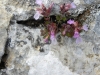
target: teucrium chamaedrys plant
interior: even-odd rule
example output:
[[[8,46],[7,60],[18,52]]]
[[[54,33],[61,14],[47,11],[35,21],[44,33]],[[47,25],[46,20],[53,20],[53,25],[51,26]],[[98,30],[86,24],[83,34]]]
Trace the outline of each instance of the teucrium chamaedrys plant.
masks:
[[[81,33],[83,29],[84,30],[87,31],[88,29],[87,25],[83,25],[79,22],[73,18],[67,16],[71,16],[69,12],[67,12],[71,9],[75,9],[76,8],[76,4],[75,6],[74,2],[68,3],[66,3],[59,5],[60,10],[59,11],[60,14],[51,15],[52,10],[54,6],[54,3],[52,3],[47,9],[42,2],[42,0],[36,0],[36,4],[37,4],[41,7],[37,8],[36,12],[34,16],[35,19],[38,20],[40,16],[44,16],[43,17],[45,21],[44,23],[45,27],[44,30],[41,30],[41,33],[44,38],[44,41],[47,42],[48,42],[49,38],[52,42],[56,39],[56,34],[60,32],[61,32],[61,35],[64,36],[72,37],[76,39],[76,43],[80,43],[82,40],[81,36],[80,35],[80,31]]]

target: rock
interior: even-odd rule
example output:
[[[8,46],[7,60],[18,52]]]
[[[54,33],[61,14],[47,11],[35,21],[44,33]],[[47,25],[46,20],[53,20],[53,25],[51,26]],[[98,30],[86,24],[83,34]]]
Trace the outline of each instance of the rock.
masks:
[[[52,75],[56,74],[57,75],[62,75],[60,74],[65,75],[69,74],[72,75],[79,75],[75,73],[70,71],[68,67],[63,65],[61,62],[56,56],[54,51],[50,51],[51,47],[50,45],[43,45],[43,41],[42,43],[43,38],[41,37],[40,36],[40,29],[36,29],[28,27],[22,26],[24,25],[13,23],[15,24],[10,25],[8,34],[11,39],[10,45],[8,49],[9,49],[9,55],[7,61],[7,69],[6,73],[9,75],[15,74],[18,75],[41,75],[39,74],[46,75]],[[39,51],[40,49],[41,47],[44,51],[43,52]],[[63,69],[60,69],[61,68]]]
[[[0,37],[1,35],[0,40],[0,44],[1,42],[0,47],[0,60],[1,62],[1,58],[4,53],[6,40],[7,38],[7,33],[6,29],[2,28],[0,30]]]
[[[99,36],[100,36],[100,28],[99,30],[100,26],[100,14],[98,15],[97,16],[96,23],[94,28],[94,32]]]
[[[95,1],[93,0],[84,0],[85,3],[90,4]]]
[[[91,4],[95,2],[98,2],[100,0],[85,0],[83,1],[87,4]]]
[[[0,1],[0,11],[1,9],[0,14],[0,37],[1,35],[0,40],[0,61],[1,63],[1,58],[3,55],[5,51],[4,51],[7,38],[7,30],[9,23],[11,15],[8,13],[7,12],[5,9],[5,5],[4,5],[3,1]]]
[[[94,5],[94,7],[91,7],[92,9],[90,14],[84,23],[84,24],[88,24],[89,28],[89,31],[83,33],[81,36],[83,40],[84,41],[80,44],[76,44],[75,41],[75,39],[66,37],[64,38],[61,37],[61,41],[60,41],[56,44],[50,43],[52,44],[47,44],[43,43],[43,37],[41,37],[40,32],[41,28],[34,28],[26,26],[21,24],[17,24],[17,21],[23,20],[27,20],[30,16],[31,18],[35,12],[34,9],[36,8],[34,0],[10,0],[3,0],[5,1],[0,1],[0,9],[3,11],[0,11],[0,16],[1,14],[0,21],[0,32],[1,36],[0,39],[2,44],[0,44],[0,59],[4,53],[5,43],[7,39],[7,37],[10,41],[6,51],[8,51],[8,57],[6,61],[6,69],[2,69],[0,72],[1,75],[41,75],[70,75],[99,75],[100,73],[99,71],[100,67],[100,53],[99,49],[100,43],[99,38],[100,40],[99,33],[99,26],[98,21],[99,23],[99,17],[98,13],[100,12],[99,8],[96,8],[96,5],[99,6],[98,4]],[[84,11],[84,10],[86,6],[81,6],[84,4],[91,4],[96,1],[97,3],[97,0],[93,1],[94,0],[73,0],[76,4],[77,5],[77,9],[74,11],[76,14],[77,15]],[[72,0],[58,0],[60,1],[54,0],[43,0],[45,4],[46,5],[50,4],[53,1],[60,4],[61,3],[69,2]]]

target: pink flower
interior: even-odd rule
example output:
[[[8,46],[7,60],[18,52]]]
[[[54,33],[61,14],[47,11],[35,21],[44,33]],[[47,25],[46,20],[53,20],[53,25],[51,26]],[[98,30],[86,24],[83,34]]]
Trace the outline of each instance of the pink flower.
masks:
[[[75,3],[73,1],[70,5],[70,9],[71,8],[75,9],[76,7]]]
[[[78,25],[78,21],[75,21],[74,24],[75,27],[79,26]]]
[[[42,15],[47,16],[49,16],[52,10],[54,3],[51,3],[53,4],[49,4],[51,5],[47,8],[43,10]]]
[[[51,35],[50,38],[51,42],[52,41],[55,39],[55,35]]]
[[[72,37],[76,38],[80,37],[79,32],[75,31],[74,34],[74,36]]]
[[[55,35],[55,34],[54,30],[51,30],[51,35]]]
[[[75,31],[74,34],[74,36],[72,37],[76,38],[76,42],[78,45],[81,41],[82,43],[82,38],[80,37],[79,32]]]
[[[50,40],[53,41],[55,40],[55,32],[52,30],[50,34]]]
[[[50,36],[50,39],[53,45],[54,43],[54,45],[57,44],[56,36],[53,34]]]
[[[42,5],[42,0],[36,0],[36,2],[35,3],[39,5]]]
[[[48,17],[50,14],[53,6],[53,2],[49,8],[46,8],[42,3],[41,5],[42,7],[41,8],[37,8],[36,13],[34,16],[34,17],[36,20],[39,19],[40,16],[42,15],[46,17]]]
[[[35,20],[40,19],[38,18],[42,15],[37,11],[34,16]]]
[[[61,11],[60,11],[62,14],[67,12],[70,8],[70,4],[67,4],[65,3],[61,5],[60,8]]]
[[[44,42],[47,43],[48,41],[47,37],[46,39],[45,37]]]
[[[65,35],[67,30],[65,28],[64,31],[63,30],[62,34]]]
[[[65,10],[69,10],[70,8],[70,4],[65,4]]]
[[[71,20],[71,19],[66,22],[69,24],[74,24],[74,20]]]
[[[86,31],[88,31],[88,26],[87,25],[83,25],[82,29]]]
[[[82,42],[82,38],[81,37],[77,37],[79,38],[76,38],[76,43],[78,44]]]
[[[46,42],[47,44],[49,36],[50,35],[47,35],[44,40],[44,42]]]

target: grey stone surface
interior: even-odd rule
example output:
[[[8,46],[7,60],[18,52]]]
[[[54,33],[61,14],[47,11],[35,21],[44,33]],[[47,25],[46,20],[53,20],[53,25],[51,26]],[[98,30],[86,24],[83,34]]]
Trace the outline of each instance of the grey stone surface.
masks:
[[[94,32],[99,36],[100,36],[100,28],[99,30],[100,26],[100,13],[98,16],[97,14],[96,23],[94,28]]]
[[[0,40],[0,59],[1,59],[1,58],[4,53],[5,45],[7,37],[7,32],[5,28],[1,28],[0,31],[0,37],[1,35]],[[1,61],[1,60],[0,60],[0,61]]]
[[[87,4],[91,4],[95,2],[98,2],[100,0],[85,0],[83,1]]]
[[[84,0],[85,3],[90,4],[96,1],[94,0]]]
[[[5,6],[4,1],[0,1],[0,11],[1,9],[0,14],[0,61],[1,63],[1,58],[4,53],[5,44],[7,39],[7,29],[9,24],[10,18],[11,15],[8,13],[7,12],[5,9]]]
[[[0,3],[0,9],[3,11],[0,11],[0,16],[1,14],[0,21],[0,43],[3,43],[1,44],[0,45],[0,58],[4,53],[4,48],[7,36],[7,31],[8,33],[8,37],[10,40],[8,50],[9,54],[8,58],[6,62],[6,69],[1,70],[0,73],[2,75],[41,75],[39,74],[44,75],[100,75],[100,40],[99,34],[100,36],[99,25],[99,18],[100,10],[94,5],[95,6],[90,8],[92,8],[91,13],[88,17],[84,23],[84,24],[88,24],[89,28],[88,32],[83,32],[81,35],[83,41],[81,44],[77,44],[75,43],[75,39],[66,37],[65,38],[61,37],[61,42],[59,42],[56,44],[45,44],[43,43],[43,39],[40,35],[40,28],[36,29],[29,27],[24,26],[15,22],[18,20],[25,20],[27,19],[35,13],[34,10],[37,7],[35,6],[34,5],[35,0],[5,0],[1,0]],[[98,0],[92,1],[94,0],[72,0],[77,4],[78,8],[73,12],[82,12],[84,10],[85,6],[83,7],[82,4],[90,4]],[[44,0],[44,2],[46,5],[50,2],[54,1],[56,3],[61,3],[66,2],[71,0],[58,0],[60,1],[54,0]],[[43,52],[39,52],[42,48]],[[79,7],[82,7],[82,8],[79,9]],[[99,6],[98,4],[95,5]],[[76,14],[78,15],[80,13]],[[5,30],[8,29],[8,31]],[[11,19],[11,23],[10,21]],[[9,24],[9,28],[8,26]]]

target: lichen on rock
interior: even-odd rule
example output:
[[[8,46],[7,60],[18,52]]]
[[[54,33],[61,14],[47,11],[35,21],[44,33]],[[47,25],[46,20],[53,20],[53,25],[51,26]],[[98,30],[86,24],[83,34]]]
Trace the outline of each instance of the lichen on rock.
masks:
[[[26,20],[30,18],[35,13],[34,10],[36,6],[34,4],[35,1],[33,0],[9,0],[1,0],[0,3],[0,7],[2,11],[0,11],[0,16],[1,14],[0,21],[0,33],[1,37],[0,38],[1,42],[0,47],[0,57],[1,59],[4,53],[5,41],[6,43],[7,38],[10,40],[7,49],[8,56],[5,64],[6,68],[1,70],[0,73],[2,75],[27,75],[70,75],[98,75],[100,74],[99,70],[100,70],[100,51],[99,31],[98,26],[99,28],[99,21],[100,7],[99,3],[91,3],[92,2],[88,0],[88,2],[85,0],[79,0],[76,2],[78,7],[75,11],[72,12],[74,13],[73,15],[77,16],[83,12],[89,5],[88,4],[92,5],[91,6],[91,9],[90,14],[89,16],[86,12],[86,17],[87,17],[83,23],[86,24],[88,24],[89,28],[89,31],[85,33],[83,32],[81,33],[83,40],[84,41],[80,44],[76,44],[74,39],[70,38],[67,37],[63,38],[58,34],[59,37],[56,39],[60,39],[57,44],[44,44],[43,42],[43,38],[40,34],[40,28],[43,28],[41,27],[37,28],[33,28],[29,26],[21,25],[23,24],[18,24],[17,21],[22,20]],[[64,1],[66,2],[71,0],[58,0],[60,1],[54,0],[54,2],[59,3],[63,3]],[[46,0],[47,3],[52,2],[52,0]],[[98,0],[92,1],[93,2],[97,2]],[[49,4],[44,3],[47,5]],[[75,3],[76,0],[74,0]],[[76,14],[77,12],[77,15],[74,15]],[[85,4],[86,6],[83,5]]]

